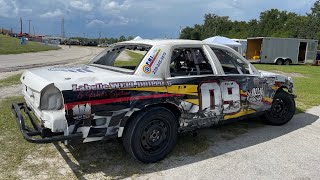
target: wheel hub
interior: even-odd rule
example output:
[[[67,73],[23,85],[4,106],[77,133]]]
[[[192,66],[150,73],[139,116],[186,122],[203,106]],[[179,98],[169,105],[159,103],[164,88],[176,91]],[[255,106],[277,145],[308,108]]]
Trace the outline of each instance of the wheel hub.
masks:
[[[150,122],[145,126],[144,132],[142,133],[141,140],[142,148],[147,151],[149,152],[153,152],[158,150],[161,149],[162,144],[166,142],[167,142],[167,134],[168,128],[166,124],[163,121],[159,120],[155,120]]]
[[[276,99],[274,102],[272,109],[272,113],[274,117],[279,118],[281,118],[285,116],[288,112],[287,103],[281,99]]]

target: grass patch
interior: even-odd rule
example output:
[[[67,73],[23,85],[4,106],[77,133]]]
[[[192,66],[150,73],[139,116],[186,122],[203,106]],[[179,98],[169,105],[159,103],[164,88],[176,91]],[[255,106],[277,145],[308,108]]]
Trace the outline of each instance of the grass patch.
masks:
[[[286,73],[299,73],[307,77],[308,78],[302,77],[293,77],[294,81],[294,86],[295,90],[294,95],[295,93],[298,97],[296,99],[296,103],[297,107],[300,112],[312,107],[320,104],[320,87],[320,79],[319,81],[320,73],[320,67],[316,66],[306,65],[301,65],[279,66],[275,65],[257,64],[253,65],[258,69],[260,70],[273,71],[280,71]]]
[[[0,88],[7,86],[20,84],[21,83],[20,80],[21,74],[17,74],[17,75],[10,76],[6,78],[2,79],[0,79]]]
[[[0,54],[16,54],[32,52],[45,51],[50,50],[54,50],[61,49],[58,47],[49,45],[45,45],[37,42],[28,41],[26,45],[20,45],[20,39],[7,36],[3,35],[0,35]]]
[[[13,179],[14,174],[13,170],[16,169],[23,159],[24,155],[25,156],[33,150],[35,150],[35,145],[28,142],[24,140],[22,136],[19,132],[17,125],[15,122],[11,112],[11,104],[14,102],[19,102],[24,99],[21,97],[10,97],[0,101],[0,107],[1,111],[0,116],[0,129],[1,133],[0,138],[0,167],[0,174],[6,176],[2,177],[0,175],[0,179],[6,178]]]
[[[115,61],[114,66],[119,66],[117,67],[126,66],[138,66],[140,63],[143,57],[143,55],[138,53],[133,52],[128,50],[125,50],[125,51],[128,55],[130,58],[130,60],[125,61],[120,59]]]

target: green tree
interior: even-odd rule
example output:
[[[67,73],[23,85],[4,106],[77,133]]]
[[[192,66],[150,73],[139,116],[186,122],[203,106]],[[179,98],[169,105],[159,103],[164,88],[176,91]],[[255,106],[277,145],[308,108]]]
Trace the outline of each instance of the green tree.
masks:
[[[119,41],[122,42],[122,41],[126,41],[126,40],[125,36],[121,35],[123,36],[120,36]]]
[[[182,29],[180,34],[180,38],[183,39],[191,39],[191,35],[193,30],[193,28],[189,27],[185,27],[187,28]]]
[[[204,20],[203,24],[196,24],[193,26],[188,26],[180,31],[180,38],[185,39],[199,39],[201,40],[210,37],[219,35],[231,38],[243,38],[245,39],[249,37],[269,37],[286,37],[293,38],[320,39],[320,0],[317,0],[311,9],[311,13],[304,15],[299,15],[295,13],[280,10],[276,9],[272,9],[261,12],[258,19],[253,19],[247,22],[245,21],[231,21],[228,16],[218,16],[218,15],[209,13],[204,15]]]

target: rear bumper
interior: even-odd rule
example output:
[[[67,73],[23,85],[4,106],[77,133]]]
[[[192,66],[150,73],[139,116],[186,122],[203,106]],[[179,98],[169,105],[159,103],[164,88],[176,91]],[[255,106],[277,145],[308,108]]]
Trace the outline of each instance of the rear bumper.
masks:
[[[66,136],[61,133],[52,133],[50,129],[39,126],[35,121],[31,113],[31,109],[27,107],[28,106],[24,103],[13,103],[12,106],[12,111],[16,119],[16,121],[21,132],[23,136],[28,142],[35,143],[43,144],[44,143],[50,143],[54,142],[61,141],[76,139],[82,139],[83,137],[82,133],[71,134]],[[25,119],[22,113],[26,114],[33,127],[33,128],[28,127],[25,122]],[[39,138],[34,138],[34,136],[42,136]]]

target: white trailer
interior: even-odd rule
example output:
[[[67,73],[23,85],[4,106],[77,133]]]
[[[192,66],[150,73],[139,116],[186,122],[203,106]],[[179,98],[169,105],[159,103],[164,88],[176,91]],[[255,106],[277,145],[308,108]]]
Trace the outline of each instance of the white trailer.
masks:
[[[318,41],[316,40],[305,39],[283,38],[261,37],[254,38],[247,38],[247,47],[246,58],[251,62],[255,63],[259,63],[278,64],[278,65],[285,64],[285,65],[292,64],[296,64],[315,63],[317,53],[317,49]]]
[[[241,46],[237,47],[231,47],[238,52],[240,52],[238,53],[245,57],[246,53],[247,45],[247,39],[231,39],[241,44]]]

